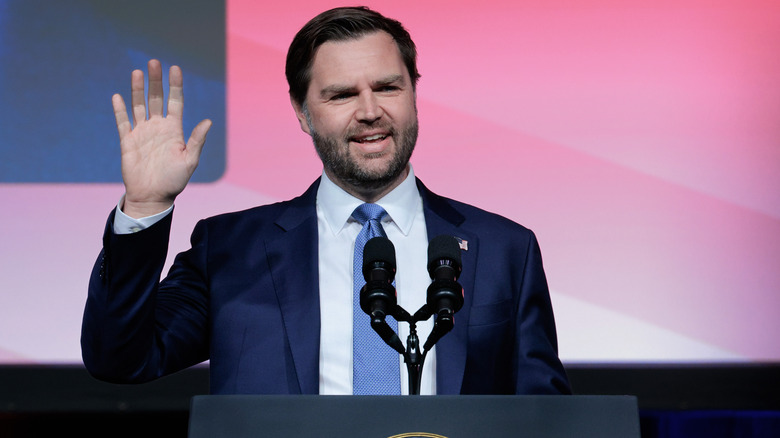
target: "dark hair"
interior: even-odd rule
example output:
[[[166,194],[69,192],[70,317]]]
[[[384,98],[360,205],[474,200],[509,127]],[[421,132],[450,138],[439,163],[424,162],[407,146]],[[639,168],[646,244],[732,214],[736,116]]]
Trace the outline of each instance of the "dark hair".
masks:
[[[341,41],[358,38],[375,32],[384,31],[394,39],[411,78],[414,88],[420,76],[417,70],[416,61],[417,54],[415,45],[408,32],[400,22],[386,17],[366,7],[342,7],[325,11],[308,22],[295,36],[288,51],[286,62],[286,75],[289,86],[289,92],[293,100],[303,106],[311,79],[311,70],[314,57],[319,46],[328,41]]]

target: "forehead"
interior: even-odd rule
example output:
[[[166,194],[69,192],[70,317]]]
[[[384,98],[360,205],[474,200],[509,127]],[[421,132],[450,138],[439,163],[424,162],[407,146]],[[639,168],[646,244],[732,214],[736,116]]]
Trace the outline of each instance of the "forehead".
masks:
[[[321,45],[317,50],[312,64],[310,90],[320,87],[324,87],[336,84],[345,85],[351,85],[363,80],[377,80],[382,77],[393,75],[402,75],[409,81],[408,73],[397,45],[391,36],[385,32],[379,31],[358,38],[338,41],[329,41]]]

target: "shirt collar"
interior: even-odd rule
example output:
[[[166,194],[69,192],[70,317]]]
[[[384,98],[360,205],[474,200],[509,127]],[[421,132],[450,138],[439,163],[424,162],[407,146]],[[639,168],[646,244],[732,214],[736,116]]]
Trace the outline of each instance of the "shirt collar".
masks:
[[[405,235],[409,234],[415,216],[422,204],[421,198],[417,187],[413,169],[410,163],[409,173],[401,184],[375,203],[383,207],[388,214],[383,221],[383,227],[392,222]],[[317,194],[317,209],[321,211],[332,233],[336,236],[351,220],[351,214],[363,201],[351,195],[331,181],[323,171]]]

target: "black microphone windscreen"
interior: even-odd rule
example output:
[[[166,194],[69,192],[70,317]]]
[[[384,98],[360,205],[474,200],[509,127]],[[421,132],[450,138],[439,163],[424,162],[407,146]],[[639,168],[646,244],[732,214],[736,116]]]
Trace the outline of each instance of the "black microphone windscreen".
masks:
[[[428,267],[429,271],[434,267],[431,265],[438,263],[438,260],[445,259],[452,260],[458,268],[461,266],[461,258],[460,247],[456,238],[449,235],[439,235],[430,241],[428,248]]]
[[[388,239],[384,237],[374,237],[367,242],[364,248],[363,265],[363,272],[365,273],[367,269],[370,270],[376,262],[383,262],[389,264],[388,268],[395,271],[396,267],[395,249],[393,243]]]

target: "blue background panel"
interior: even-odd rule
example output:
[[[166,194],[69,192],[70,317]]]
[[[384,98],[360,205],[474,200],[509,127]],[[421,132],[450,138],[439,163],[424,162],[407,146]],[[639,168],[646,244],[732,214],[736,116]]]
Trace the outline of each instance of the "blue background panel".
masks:
[[[184,136],[201,120],[208,117],[214,122],[199,166],[191,181],[212,183],[221,177],[225,169],[225,1],[196,2],[143,0],[130,2],[87,0],[50,1],[0,0],[0,183],[48,183],[121,182],[120,155],[117,133],[111,105],[111,95],[119,91],[129,105],[130,74],[133,69],[145,69],[149,58],[158,58],[163,64],[165,84],[169,65],[180,65],[184,72],[185,92]]]

